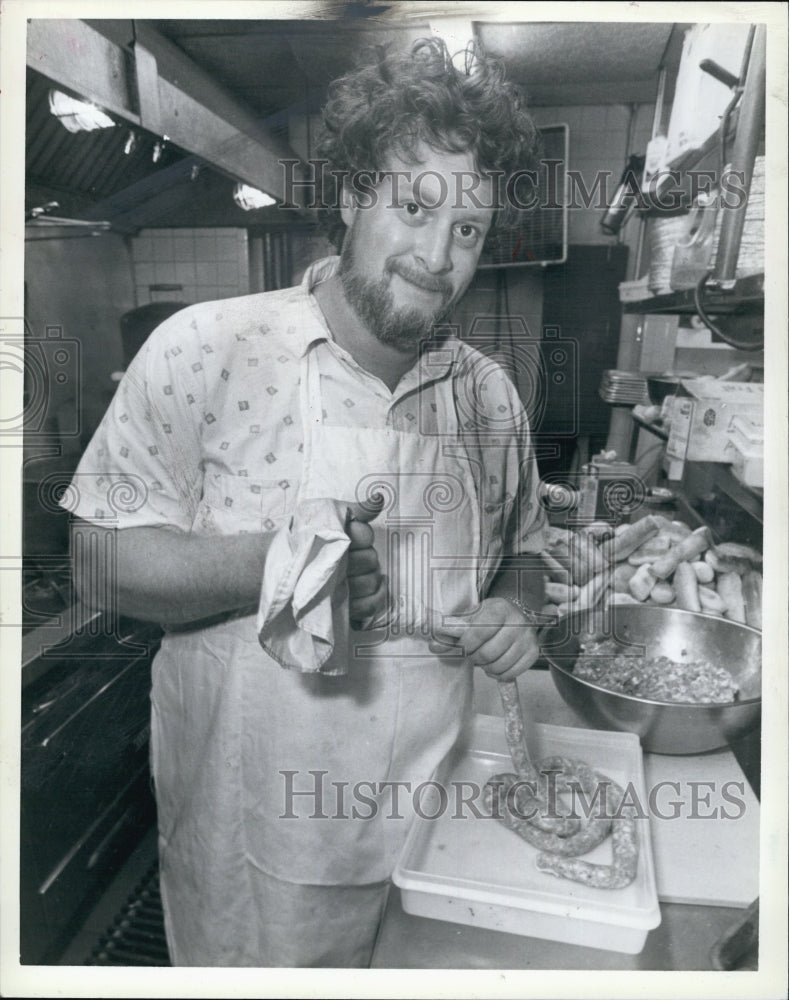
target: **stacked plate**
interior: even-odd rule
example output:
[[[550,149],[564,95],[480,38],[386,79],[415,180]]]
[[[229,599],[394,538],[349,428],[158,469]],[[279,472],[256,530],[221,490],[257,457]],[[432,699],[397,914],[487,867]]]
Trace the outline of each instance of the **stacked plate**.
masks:
[[[648,283],[649,290],[655,295],[666,294],[672,292],[671,276],[675,246],[685,234],[687,224],[685,215],[665,218],[655,218],[649,230],[649,247],[650,261]]]
[[[617,405],[634,405],[642,403],[649,403],[646,379],[641,373],[617,370],[604,370],[599,390],[600,397],[607,403]]]
[[[737,278],[764,272],[765,204],[765,158],[759,155],[755,160],[739,251],[736,273]],[[719,212],[717,217],[712,262],[714,266],[718,246],[723,213]]]

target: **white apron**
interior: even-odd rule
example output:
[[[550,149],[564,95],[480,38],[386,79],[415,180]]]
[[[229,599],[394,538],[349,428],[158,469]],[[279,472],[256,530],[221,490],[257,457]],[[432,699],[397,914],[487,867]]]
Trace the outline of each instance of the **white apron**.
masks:
[[[301,398],[305,445],[302,481],[294,501],[324,497],[353,502],[383,493],[385,510],[374,520],[375,544],[402,615],[395,631],[352,632],[347,676],[304,674],[281,667],[259,647],[254,613],[196,631],[167,635],[154,664],[152,703],[152,761],[159,814],[161,879],[171,953],[176,964],[231,965],[269,964],[258,957],[266,949],[254,897],[268,878],[314,886],[367,885],[388,879],[400,853],[412,811],[410,794],[401,787],[398,809],[385,782],[409,782],[411,790],[427,779],[456,739],[471,702],[471,668],[461,662],[440,660],[430,652],[421,607],[458,614],[476,608],[484,575],[480,568],[480,509],[468,458],[458,438],[453,404],[438,413],[442,437],[348,426],[324,426],[316,351],[311,348],[302,361]],[[231,515],[218,505],[210,513],[219,531],[255,530],[255,514],[240,525],[238,503]]]

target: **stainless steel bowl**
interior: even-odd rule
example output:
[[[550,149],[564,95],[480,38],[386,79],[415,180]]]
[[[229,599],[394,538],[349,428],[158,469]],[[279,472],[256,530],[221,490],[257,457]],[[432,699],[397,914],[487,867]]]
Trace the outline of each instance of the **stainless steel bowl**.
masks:
[[[564,700],[590,727],[637,733],[645,751],[678,755],[693,754],[724,747],[758,725],[761,717],[761,631],[731,621],[671,608],[651,606],[624,605],[611,607],[609,612],[568,616],[541,634],[542,655],[548,662],[555,685]],[[667,656],[675,661],[705,659],[728,670],[739,687],[739,700],[723,704],[683,704],[656,701],[610,691],[574,675],[573,670],[583,642],[611,635],[626,648],[631,644],[643,648],[644,656]]]

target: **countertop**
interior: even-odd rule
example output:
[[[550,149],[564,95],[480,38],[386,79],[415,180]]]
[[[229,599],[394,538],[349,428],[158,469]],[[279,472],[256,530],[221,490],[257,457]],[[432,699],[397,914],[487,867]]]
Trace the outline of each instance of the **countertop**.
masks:
[[[744,908],[733,906],[670,902],[660,902],[661,924],[649,933],[643,951],[636,956],[499,932],[407,914],[402,908],[399,890],[393,886],[389,898],[372,961],[372,968],[491,970],[495,969],[584,970],[713,970],[712,950],[722,937],[744,917]],[[581,724],[570,708],[560,699],[547,670],[532,670],[519,679],[522,700],[526,711],[536,720],[556,725],[577,726]],[[495,683],[479,671],[475,680],[475,711],[489,715],[502,715]],[[657,755],[645,755],[645,766],[649,773],[651,759]],[[663,757],[652,764],[676,759]],[[731,766],[731,755],[724,751],[725,758]],[[758,838],[752,849],[758,852]],[[750,802],[756,803],[749,788]],[[742,900],[743,907],[751,900]]]
[[[649,934],[643,951],[637,956],[526,937],[409,915],[402,910],[399,889],[392,887],[372,962],[372,968],[491,970],[495,969],[688,971],[712,970],[711,950],[724,933],[744,915],[740,908],[661,903],[661,924]]]

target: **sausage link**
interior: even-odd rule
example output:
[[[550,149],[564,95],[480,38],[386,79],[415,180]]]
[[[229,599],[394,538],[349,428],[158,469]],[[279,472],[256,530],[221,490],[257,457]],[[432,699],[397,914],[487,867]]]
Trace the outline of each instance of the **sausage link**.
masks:
[[[578,831],[580,824],[578,820],[551,813],[548,807],[547,799],[541,792],[542,783],[528,753],[524,731],[524,725],[518,690],[516,681],[498,681],[498,687],[504,712],[505,734],[510,755],[518,777],[524,783],[524,787],[533,787],[537,809],[533,813],[532,824],[541,830],[564,837]]]
[[[483,800],[494,816],[540,852],[535,863],[538,870],[597,888],[610,889],[624,888],[635,879],[638,865],[638,846],[635,822],[632,816],[619,815],[624,793],[619,785],[582,762],[561,757],[549,757],[540,762],[536,793],[531,797],[534,807],[530,814],[526,809],[534,782],[510,773],[499,774],[490,779],[485,786]],[[594,802],[601,785],[612,795],[610,810],[598,808],[597,814],[586,817],[577,831],[563,835],[553,831],[537,828],[534,811],[540,802],[548,797],[546,773],[556,774],[556,791],[581,789],[588,800]],[[605,840],[610,832],[612,839],[613,864],[601,865],[579,860],[578,856],[588,853]]]

